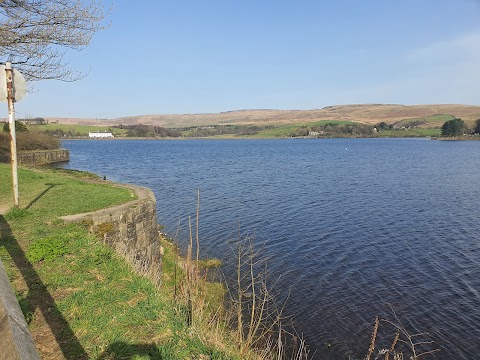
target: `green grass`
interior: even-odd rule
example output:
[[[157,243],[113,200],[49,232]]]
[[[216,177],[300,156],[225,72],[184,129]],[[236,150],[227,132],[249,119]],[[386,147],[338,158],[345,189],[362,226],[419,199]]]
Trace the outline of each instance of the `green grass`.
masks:
[[[131,200],[134,195],[131,191],[124,188],[115,188],[110,185],[82,181],[82,174],[91,179],[91,174],[79,172],[36,171],[18,168],[20,208],[26,209],[30,212],[39,207],[48,209],[48,213],[51,218],[72,214],[96,210]],[[10,165],[0,163],[0,180],[2,188],[0,195],[0,204],[13,205],[13,197]],[[68,177],[64,173],[73,173],[78,178]]]
[[[411,130],[413,131],[423,135],[424,136],[429,136],[433,137],[440,136],[441,134],[441,129],[439,128],[418,128]]]
[[[114,135],[122,135],[126,133],[126,130],[123,129],[113,128],[105,126],[99,126],[77,125],[55,124],[48,124],[44,125],[32,125],[28,126],[29,130],[33,130],[44,131],[48,130],[53,131],[58,129],[65,132],[70,131],[75,133],[79,133],[87,137],[89,132],[108,131],[112,131]]]
[[[414,128],[416,129],[404,130],[384,130],[378,133],[378,137],[431,137],[440,136],[441,132],[440,128]]]
[[[102,243],[81,224],[64,224],[58,216],[95,210],[130,200],[133,196],[130,190],[105,184],[81,181],[82,173],[73,171],[74,176],[59,171],[38,171],[19,169],[20,197],[20,208],[10,210],[0,217],[1,224],[0,257],[6,268],[30,328],[34,334],[45,333],[45,329],[50,329],[66,358],[117,359],[201,359],[236,359],[235,355],[229,355],[208,344],[199,333],[188,327],[184,318],[179,317],[174,310],[173,292],[172,287],[176,252],[168,246],[164,259],[164,285],[160,291],[147,279],[134,274],[131,267],[123,259]],[[0,203],[11,203],[11,178],[9,165],[0,164]],[[51,349],[52,344],[40,337],[41,345]],[[212,295],[221,292],[216,284],[211,284]],[[40,312],[47,321],[43,321]]]
[[[429,122],[436,122],[440,124],[438,125],[442,125],[445,122],[451,120],[455,118],[454,116],[447,114],[436,114],[438,115],[434,115],[426,117],[424,119]]]
[[[260,131],[256,134],[251,136],[253,138],[280,138],[289,137],[289,135],[297,129],[301,125],[281,125],[283,126],[279,126],[272,129],[267,129]]]
[[[268,129],[260,131],[256,135],[250,136],[253,138],[283,138],[288,137],[299,128],[303,126],[307,126],[309,127],[330,124],[358,124],[352,121],[334,120],[319,120],[319,121],[308,123],[291,124],[285,125],[280,125],[272,129]]]
[[[440,136],[441,131],[440,126],[443,122],[454,118],[450,115],[434,115],[424,118],[418,118],[404,119],[397,123],[398,126],[404,125],[405,126],[421,121],[426,121],[426,123],[409,130],[384,130],[376,134],[377,137],[431,137]],[[357,122],[341,120],[320,120],[315,122],[294,124],[278,125],[273,128],[259,131],[257,134],[249,136],[242,136],[231,134],[212,136],[211,138],[225,139],[244,138],[288,138],[300,128],[304,126],[310,128],[329,124],[346,125],[357,125],[362,124]],[[188,131],[181,133],[185,137],[189,131]]]
[[[424,122],[425,123],[418,126],[423,127],[431,127],[432,125],[436,127],[440,127],[445,122],[454,119],[455,117],[451,115],[445,114],[436,114],[438,115],[433,115],[422,118],[412,118],[404,119],[395,123],[398,126],[405,125],[403,126],[408,126],[412,124],[420,122]]]
[[[377,133],[378,138],[379,137],[419,137],[423,136],[415,131],[409,130],[384,130]]]

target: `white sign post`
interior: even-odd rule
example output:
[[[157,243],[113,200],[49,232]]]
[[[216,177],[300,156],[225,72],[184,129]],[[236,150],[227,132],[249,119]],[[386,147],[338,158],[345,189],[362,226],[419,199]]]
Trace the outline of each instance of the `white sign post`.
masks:
[[[19,208],[19,201],[18,180],[17,169],[18,165],[17,161],[16,138],[14,102],[21,100],[25,94],[26,86],[25,80],[22,74],[16,70],[13,70],[9,61],[5,65],[0,65],[0,101],[6,101],[8,105],[11,153],[12,176],[13,184],[14,206]]]

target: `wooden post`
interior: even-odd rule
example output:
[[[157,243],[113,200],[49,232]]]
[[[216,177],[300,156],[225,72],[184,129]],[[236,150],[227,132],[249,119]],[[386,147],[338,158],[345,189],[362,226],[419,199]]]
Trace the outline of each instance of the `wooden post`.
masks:
[[[14,98],[13,89],[13,71],[10,62],[6,62],[5,70],[6,72],[7,91],[8,111],[9,117],[10,139],[11,154],[12,176],[13,186],[14,206],[18,208],[19,206],[18,176],[17,169],[18,165],[17,160],[16,135],[15,126]]]

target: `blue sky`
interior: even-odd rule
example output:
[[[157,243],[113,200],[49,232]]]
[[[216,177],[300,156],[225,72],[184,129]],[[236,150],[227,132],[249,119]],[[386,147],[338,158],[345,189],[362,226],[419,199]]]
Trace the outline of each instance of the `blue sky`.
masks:
[[[144,114],[218,112],[239,109],[314,109],[337,104],[368,103],[424,104],[441,103],[480,104],[480,0],[289,0],[206,0],[146,1],[115,0],[109,18],[110,27],[96,35],[91,45],[81,52],[69,52],[68,58],[73,66],[89,75],[76,83],[44,81],[35,84],[34,91],[16,104],[17,116],[110,118]]]

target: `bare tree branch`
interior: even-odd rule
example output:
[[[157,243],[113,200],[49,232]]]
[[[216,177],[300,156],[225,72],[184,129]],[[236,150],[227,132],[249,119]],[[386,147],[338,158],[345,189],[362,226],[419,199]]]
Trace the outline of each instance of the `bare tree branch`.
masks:
[[[107,12],[99,0],[0,0],[0,62],[10,61],[25,77],[27,81],[35,81],[45,79],[53,79],[65,81],[74,81],[81,78],[82,74],[71,67],[66,57],[66,53],[70,50],[80,51],[90,44],[93,37],[96,32],[105,28],[102,24]]]

